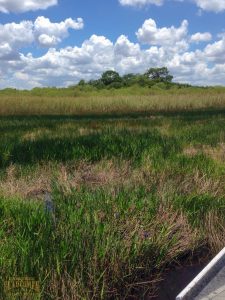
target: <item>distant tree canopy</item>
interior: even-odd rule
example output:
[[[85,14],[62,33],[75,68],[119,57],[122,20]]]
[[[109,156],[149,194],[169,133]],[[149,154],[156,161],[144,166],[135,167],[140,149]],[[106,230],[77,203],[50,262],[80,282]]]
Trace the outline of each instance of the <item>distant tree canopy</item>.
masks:
[[[173,85],[172,81],[173,77],[169,72],[169,71],[165,66],[160,68],[151,68],[147,70],[144,74],[136,74],[132,73],[126,74],[122,76],[117,72],[113,70],[108,70],[103,73],[99,79],[86,82],[82,80],[76,85],[82,88],[87,88],[87,85],[94,87],[98,89],[111,88],[116,88],[129,87],[135,85],[146,87],[150,88],[155,85],[161,85],[161,87],[168,88]]]
[[[106,86],[116,82],[121,82],[122,80],[122,79],[119,74],[120,73],[116,73],[118,72],[111,70],[107,70],[109,71],[104,72],[101,77],[101,81],[102,81],[105,86],[106,84]]]
[[[148,69],[144,76],[146,76],[151,80],[161,82],[172,82],[173,76],[169,74],[169,70],[165,67],[161,67],[163,68],[152,68]]]

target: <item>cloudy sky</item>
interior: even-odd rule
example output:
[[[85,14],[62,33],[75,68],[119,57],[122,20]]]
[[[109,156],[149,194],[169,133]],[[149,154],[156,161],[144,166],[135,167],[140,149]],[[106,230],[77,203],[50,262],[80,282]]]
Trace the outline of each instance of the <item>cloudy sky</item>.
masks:
[[[156,67],[167,66],[177,81],[205,85],[225,85],[225,0],[0,0],[0,88],[12,87],[29,89],[38,86],[67,86],[75,83],[82,79],[90,80],[99,77],[102,72],[112,68],[122,74],[143,72],[150,67]]]

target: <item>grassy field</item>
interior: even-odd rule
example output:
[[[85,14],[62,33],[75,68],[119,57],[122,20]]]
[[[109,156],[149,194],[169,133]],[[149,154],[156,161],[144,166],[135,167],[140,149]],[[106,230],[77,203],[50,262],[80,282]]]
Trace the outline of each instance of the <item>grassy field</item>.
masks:
[[[22,92],[4,91],[0,93],[0,263],[0,296],[7,299],[4,289],[4,281],[8,278],[29,276],[39,281],[41,299],[139,299],[145,296],[157,295],[157,283],[166,268],[175,262],[182,262],[184,257],[191,257],[204,247],[213,255],[225,246],[225,89],[186,89],[171,91],[153,91],[143,88],[141,92],[134,89],[119,91],[103,91],[99,94],[87,94],[71,90]],[[55,205],[54,218],[44,209],[43,196],[46,192],[51,193]]]
[[[6,90],[0,91],[0,116],[19,115],[59,115],[88,116],[86,115],[99,116],[113,114],[113,115],[136,114],[143,114],[167,112],[190,111],[194,109],[224,109],[225,97],[225,88],[185,88],[179,89],[174,87],[168,90],[164,90],[153,88],[142,88],[134,86],[129,88],[117,89],[92,90],[90,91],[86,90],[82,91],[82,88],[66,89],[35,89],[31,91],[20,91]]]

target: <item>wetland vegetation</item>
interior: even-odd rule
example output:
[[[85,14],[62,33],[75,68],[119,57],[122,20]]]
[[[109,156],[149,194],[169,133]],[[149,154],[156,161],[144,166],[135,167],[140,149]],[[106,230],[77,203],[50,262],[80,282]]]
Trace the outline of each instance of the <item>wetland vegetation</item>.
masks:
[[[175,85],[165,89],[161,87],[137,86],[102,88],[77,86],[66,89],[35,89],[31,91],[0,90],[0,261],[1,266],[0,281],[2,294],[4,298],[4,279],[16,276],[28,276],[40,281],[40,294],[43,299],[124,299],[157,296],[157,285],[166,267],[196,253],[204,246],[212,256],[225,245],[225,88],[215,88],[179,87]],[[46,192],[51,193],[54,205],[54,220],[44,207],[43,196]]]

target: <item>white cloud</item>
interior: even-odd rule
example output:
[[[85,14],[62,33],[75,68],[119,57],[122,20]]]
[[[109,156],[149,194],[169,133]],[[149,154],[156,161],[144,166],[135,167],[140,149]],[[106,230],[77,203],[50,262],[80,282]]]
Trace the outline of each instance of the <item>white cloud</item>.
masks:
[[[35,22],[29,21],[23,21],[19,23],[9,23],[4,25],[0,24],[0,55],[3,59],[3,56],[7,58],[10,54],[15,53],[19,49],[25,46],[27,46],[35,42],[44,47],[50,47],[54,46],[60,42],[64,38],[68,36],[68,31],[70,28],[74,30],[78,30],[83,28],[83,21],[80,17],[77,20],[67,19],[65,21],[58,23],[51,23],[49,19],[44,17],[38,17]]]
[[[113,58],[113,43],[105,37],[93,35],[88,40],[84,41],[81,47],[67,47],[58,51],[55,49],[50,49],[46,54],[39,58],[35,58],[31,55],[27,56],[22,56],[21,59],[24,63],[23,73],[27,73],[30,74],[31,78],[39,78],[39,84],[56,85],[63,85],[67,82],[73,80],[73,82],[83,77],[90,79],[99,75],[104,70],[110,69],[114,67]]]
[[[219,12],[224,11],[225,9],[225,0],[194,0],[199,8],[200,8],[206,11]]]
[[[56,0],[11,0],[0,0],[0,12],[7,13],[13,12],[14,13],[20,13],[29,11],[33,11],[41,9],[46,9],[51,6],[56,5],[58,1]]]
[[[1,43],[0,46],[0,60],[2,59],[7,60],[11,59],[9,58],[12,57],[13,51],[9,44],[7,43]]]
[[[204,32],[206,33],[196,33],[191,36],[190,41],[194,43],[205,42],[210,41],[212,39],[212,35],[208,32]]]
[[[16,48],[18,48],[31,43],[34,41],[33,30],[33,23],[30,21],[22,21],[21,23],[17,24],[13,22],[13,23],[6,24],[4,25],[0,24],[0,45],[4,43],[8,43],[11,47]]]
[[[143,6],[147,5],[152,4],[159,6],[162,5],[164,0],[119,0],[120,4],[124,6]]]
[[[223,36],[221,40],[215,42],[206,46],[204,52],[205,56],[212,62],[216,63],[221,62],[225,63],[225,36]]]
[[[37,41],[38,36],[38,43],[42,45],[51,45],[57,42],[53,39],[61,39],[67,35],[66,21],[60,23],[56,26],[51,24],[46,29],[42,21],[40,26],[36,26],[36,32],[34,23],[26,23],[20,24],[21,32],[21,37],[14,34],[13,25],[8,26],[3,30],[4,36],[1,32],[0,53],[0,74],[1,80],[0,87],[12,86],[19,88],[31,88],[35,86],[64,86],[77,82],[83,78],[87,80],[98,78],[104,70],[113,69],[119,71],[121,74],[142,72],[151,67],[167,66],[177,81],[204,85],[209,84],[221,84],[225,82],[225,34],[219,35],[217,41],[210,42],[202,49],[202,45],[194,51],[189,48],[190,43],[206,41],[211,37],[209,33],[199,33],[189,34],[187,21],[183,21],[179,28],[173,26],[161,28],[156,26],[155,20],[147,20],[138,31],[138,36],[140,41],[148,44],[143,48],[139,42],[131,42],[127,36],[123,35],[119,36],[115,43],[103,36],[92,35],[89,39],[85,40],[81,46],[67,47],[58,50],[54,48],[50,48],[43,56],[35,57],[30,53],[25,55],[19,52],[19,47],[22,47],[27,41],[32,42],[32,40]],[[25,34],[24,27],[29,28]]]
[[[135,57],[140,54],[141,51],[140,46],[139,44],[135,44],[130,42],[127,36],[121,35],[117,40],[115,44],[114,51],[115,49],[115,53],[117,56],[128,57]]]
[[[136,44],[129,41],[128,37],[121,35],[117,40],[114,46],[114,64],[119,72],[123,74],[125,73],[136,72],[142,71],[142,67],[144,63],[144,54],[140,47],[140,45],[136,43]]]
[[[136,34],[139,41],[144,44],[154,45],[167,46],[165,45],[170,46],[179,45],[183,48],[184,45],[186,47],[184,38],[185,39],[187,37],[188,29],[188,21],[186,20],[183,21],[180,27],[176,28],[173,26],[168,28],[166,27],[161,28],[157,28],[156,22],[152,19],[147,19],[144,23],[140,29],[139,28]]]
[[[82,29],[84,25],[83,23],[83,19],[81,18],[76,19],[78,20],[74,20],[70,18],[65,20],[65,21],[58,23],[52,23],[49,19],[42,16],[43,17],[38,17],[34,23],[34,34],[37,40],[41,46],[45,46],[49,47],[54,46],[60,42],[64,38],[68,36],[68,31],[69,29],[78,30]]]
[[[51,36],[47,34],[42,34],[38,37],[38,41],[40,45],[47,47],[51,47],[57,45],[60,41],[60,39],[54,36]]]
[[[210,11],[215,12],[217,13],[225,10],[225,0],[173,0],[182,2],[187,1],[195,3],[199,8],[206,11]],[[151,4],[159,6],[165,4],[163,3],[169,0],[119,0],[119,3],[124,6],[142,7]]]

